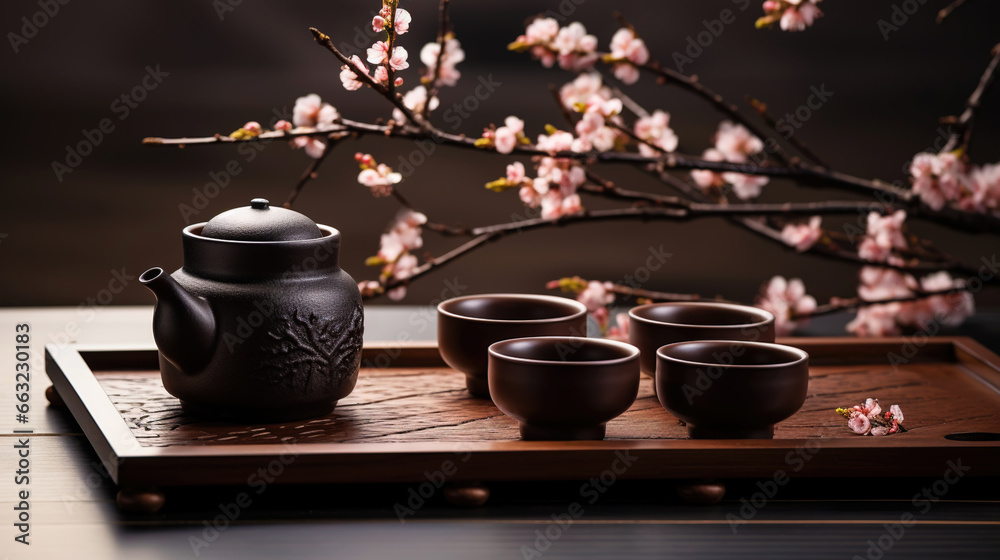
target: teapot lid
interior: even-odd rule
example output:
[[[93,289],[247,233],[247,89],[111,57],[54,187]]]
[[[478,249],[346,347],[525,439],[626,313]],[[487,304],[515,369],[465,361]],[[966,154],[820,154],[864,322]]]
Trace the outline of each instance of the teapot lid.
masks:
[[[201,232],[201,236],[211,238],[238,241],[253,241],[258,242],[303,240],[319,238],[323,235],[317,224],[303,214],[282,207],[270,207],[268,199],[254,198],[248,207],[235,208],[221,213],[207,222]]]

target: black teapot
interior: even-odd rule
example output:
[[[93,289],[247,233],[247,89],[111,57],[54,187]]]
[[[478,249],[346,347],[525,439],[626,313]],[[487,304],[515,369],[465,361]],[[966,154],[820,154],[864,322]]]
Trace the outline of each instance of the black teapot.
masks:
[[[297,211],[270,207],[266,199],[254,199],[249,206],[226,211],[206,222],[189,226],[183,230],[184,266],[168,276],[161,268],[149,268],[138,280],[156,295],[153,327],[164,388],[195,413],[255,422],[291,420],[325,415],[355,387],[361,359],[363,328],[363,310],[358,285],[337,263],[341,235],[337,229],[317,224]]]

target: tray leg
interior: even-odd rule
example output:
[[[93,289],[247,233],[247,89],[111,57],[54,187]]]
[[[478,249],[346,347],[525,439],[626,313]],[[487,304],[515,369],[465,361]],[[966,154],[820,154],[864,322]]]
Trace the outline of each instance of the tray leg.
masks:
[[[45,391],[45,395],[51,407],[56,408],[65,408],[65,404],[55,387],[50,385]]]
[[[703,481],[679,483],[675,489],[678,497],[686,503],[700,505],[711,505],[720,502],[724,497],[726,490],[725,484],[720,481],[711,480],[709,481]]]
[[[446,501],[453,506],[462,507],[479,507],[485,504],[488,500],[490,496],[490,489],[481,483],[448,483],[443,489],[443,495]]]
[[[163,506],[165,501],[165,496],[162,490],[155,488],[131,489],[120,489],[117,495],[116,500],[119,510],[125,513],[142,514],[150,514],[158,512]]]

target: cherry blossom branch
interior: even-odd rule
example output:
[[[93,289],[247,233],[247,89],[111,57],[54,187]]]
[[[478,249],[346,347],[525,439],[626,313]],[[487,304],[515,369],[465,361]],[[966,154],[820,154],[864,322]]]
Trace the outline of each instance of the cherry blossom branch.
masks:
[[[363,294],[363,299],[372,300],[397,287],[407,286],[414,280],[429,273],[434,270],[443,266],[465,254],[495,239],[504,234],[483,234],[438,257],[430,257],[422,264],[415,268],[411,274],[405,279],[392,278],[382,285],[383,291],[370,294]]]
[[[791,312],[791,319],[795,320],[831,314],[842,311],[849,311],[868,306],[921,301],[933,297],[950,295],[971,290],[968,286],[958,286],[949,289],[937,291],[919,291],[911,296],[888,298],[876,300],[867,300],[859,297],[843,298],[833,298],[829,303],[817,306],[814,310],[808,313],[799,313]]]
[[[790,320],[795,321],[831,314],[843,311],[850,311],[869,306],[920,301],[939,296],[946,296],[971,290],[968,286],[960,286],[938,291],[919,291],[912,295],[908,296],[868,300],[859,297],[843,298],[831,298],[829,303],[816,306],[812,311],[805,313],[790,311]],[[602,282],[604,289],[608,292],[628,297],[642,298],[657,302],[711,301],[731,303],[739,303],[720,296],[708,298],[695,294],[674,293],[640,289],[625,285],[609,282]],[[586,286],[590,281],[574,276],[573,281],[581,286]],[[552,281],[547,285],[555,285],[558,281]]]
[[[438,47],[438,52],[436,58],[436,62],[428,89],[428,102],[424,104],[423,115],[425,119],[429,119],[430,107],[430,100],[435,98],[438,92],[437,84],[440,78],[443,58],[445,54],[445,46],[447,38],[449,25],[448,11],[450,0],[440,0],[439,5],[439,17],[437,43]]]
[[[983,73],[976,87],[966,102],[964,110],[960,116],[952,122],[955,128],[945,146],[940,152],[948,152],[960,148],[967,151],[971,138],[972,123],[976,111],[981,105],[981,100],[995,79],[998,66],[1000,66],[1000,43],[992,48],[992,58]]]
[[[967,0],[954,0],[944,8],[939,11],[936,17],[936,23],[940,24],[948,17],[957,9],[966,3]]]
[[[885,267],[907,272],[928,273],[943,270],[970,275],[978,274],[977,268],[962,263],[951,257],[947,261],[930,263],[909,261],[905,264],[875,263],[860,257],[856,251],[847,250],[835,245],[817,243],[804,252],[863,265]],[[787,250],[794,251],[794,247],[790,246],[783,238],[780,230],[769,225],[764,219],[736,215],[728,217],[733,222],[765,238],[775,242]],[[709,199],[694,186],[664,171],[650,170],[653,174],[663,182],[691,199],[704,201]],[[993,282],[1000,281],[994,277]]]
[[[712,161],[684,154],[672,153],[649,157],[633,152],[599,151],[578,152],[566,151],[550,153],[531,145],[517,145],[512,152],[517,154],[549,156],[583,161],[656,166],[663,169],[680,170],[702,169],[720,173],[729,172],[791,179],[817,187],[836,188],[875,196],[881,201],[896,201],[872,205],[872,210],[885,212],[904,208],[910,216],[926,219],[963,231],[973,232],[1000,233],[1000,218],[994,215],[965,212],[948,206],[936,211],[921,203],[911,191],[876,181],[872,181],[806,164],[790,167],[783,167],[723,161]],[[433,139],[447,145],[481,151],[485,149],[475,146],[475,139],[438,130],[425,121],[426,126],[433,132],[389,125],[380,125],[341,119],[339,123],[316,128],[306,127],[287,132],[265,132],[251,139],[237,139],[218,134],[209,137],[191,138],[169,138],[149,137],[142,140],[145,145],[178,146],[265,141],[294,138],[300,136],[318,136],[340,131],[348,131],[363,135],[376,134],[387,137],[410,139]]]
[[[776,159],[782,163],[789,163],[790,159],[784,151],[779,142],[768,135],[742,113],[736,105],[725,100],[722,96],[700,82],[696,75],[688,76],[682,73],[663,66],[656,59],[651,59],[644,64],[638,64],[626,59],[619,62],[629,64],[640,70],[658,76],[658,83],[666,83],[679,86],[706,100],[712,106],[736,122],[742,124],[752,133],[763,140],[771,138],[773,146],[768,148]],[[627,21],[620,12],[615,12],[614,16],[624,26],[634,30],[634,26]]]
[[[343,136],[343,134],[331,134],[327,143],[319,157],[313,160],[300,177],[283,206],[285,208],[290,209],[306,184],[310,181],[318,177],[318,170],[335,145]]]
[[[402,112],[409,122],[413,123],[430,135],[435,135],[436,129],[429,122],[413,112],[403,101],[401,96],[394,89],[391,65],[389,65],[389,86],[382,85],[366,72],[356,67],[354,63],[335,46],[329,36],[314,27],[309,27],[310,31],[313,35],[315,41],[333,54],[344,64],[351,68],[360,79],[384,97],[398,109]],[[388,30],[390,42],[395,35],[394,31]],[[258,138],[265,135],[261,134]]]
[[[784,138],[803,155],[814,163],[824,168],[830,167],[799,138],[793,134]],[[762,119],[767,123],[769,127],[777,132],[777,122],[767,109],[767,104],[751,96],[747,95],[746,100]]]

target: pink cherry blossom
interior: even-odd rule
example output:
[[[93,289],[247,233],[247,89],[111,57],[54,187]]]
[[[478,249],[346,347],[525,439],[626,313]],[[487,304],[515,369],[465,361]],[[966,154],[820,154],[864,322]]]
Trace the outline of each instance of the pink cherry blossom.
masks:
[[[788,280],[781,276],[774,276],[765,286],[762,292],[755,301],[755,306],[770,312],[775,316],[775,325],[776,333],[780,336],[785,336],[790,334],[799,326],[807,323],[809,318],[801,316],[810,314],[817,306],[815,298],[807,294],[804,284],[801,279],[795,278]]]
[[[506,178],[509,183],[514,184],[520,184],[526,177],[526,173],[524,165],[520,162],[514,162],[506,166]]]
[[[365,83],[359,79],[360,75],[369,73],[365,65],[357,55],[353,55],[350,60],[353,67],[345,64],[341,68],[340,78],[342,82],[343,87],[349,91],[355,91],[361,88]]]
[[[634,31],[628,28],[620,28],[613,36],[610,44],[611,48],[611,56],[616,59],[625,59],[639,65],[645,64],[649,59],[650,54],[644,42],[641,38],[636,37]]]
[[[412,18],[410,13],[406,9],[397,8],[395,12],[394,24],[394,28],[397,35],[405,34],[409,29]]]
[[[376,41],[371,47],[367,49],[367,62],[374,64],[384,64],[389,58],[389,46],[387,42],[383,41]]]
[[[332,123],[341,116],[335,107],[327,103],[323,103],[319,95],[315,94],[311,94],[297,98],[293,111],[293,121],[296,126],[304,126],[308,127],[320,125],[328,125]]]
[[[587,33],[584,25],[578,22],[573,22],[567,26],[561,28],[550,44],[551,49],[558,53],[558,60],[561,68],[569,70],[578,71],[591,67],[597,59],[596,49],[597,45],[597,38]]]
[[[402,209],[396,216],[388,232],[381,236],[378,256],[387,262],[394,262],[405,252],[421,248],[423,244],[421,226],[427,222],[426,216],[421,213],[407,209]]]
[[[402,255],[392,264],[391,273],[392,278],[396,280],[404,280],[412,276],[418,265],[418,260],[416,256],[407,253]],[[391,299],[395,301],[401,300],[406,295],[406,288],[405,284],[388,291],[386,295]]]
[[[855,318],[847,326],[847,331],[862,337],[873,337],[896,336],[901,333],[896,322],[896,314],[899,308],[899,304],[881,304],[863,307],[859,309]]]
[[[512,152],[518,141],[519,135],[523,133],[524,125],[523,121],[514,116],[510,116],[505,119],[505,125],[496,129],[494,137],[495,147],[498,153],[508,154]]]
[[[780,21],[780,28],[785,31],[802,31],[806,29],[807,25],[804,15],[795,7],[788,7],[781,16]]]
[[[888,426],[875,425],[877,426],[872,427],[870,431],[870,436],[882,436],[886,435],[891,432]]]
[[[769,178],[765,176],[749,175],[731,172],[726,172],[721,175],[723,180],[732,185],[734,194],[739,198],[743,200],[749,200],[760,196],[763,187],[769,182]]]
[[[540,150],[548,152],[553,155],[558,152],[571,150],[574,138],[572,134],[562,131],[556,131],[550,135],[539,135],[535,146]]]
[[[600,74],[595,72],[590,73],[583,73],[578,76],[571,82],[564,84],[560,89],[559,96],[563,105],[567,110],[575,111],[577,105],[585,105],[595,96],[601,99],[610,99],[610,91],[602,85],[602,79]]]
[[[407,60],[408,54],[403,46],[393,47],[393,51],[389,61],[390,67],[394,70],[403,70],[409,67]]]
[[[323,140],[305,136],[300,136],[293,139],[292,142],[293,147],[298,148],[304,148],[305,153],[310,157],[317,159],[321,157],[324,153],[326,148],[326,144]]]
[[[642,39],[636,37],[633,30],[626,28],[621,28],[614,35],[611,41],[611,48],[610,57],[618,61],[613,66],[613,74],[625,84],[633,84],[639,79],[639,71],[635,65],[642,65],[648,62],[650,55],[647,47]]]
[[[541,203],[541,195],[535,188],[533,184],[522,186],[519,191],[519,197],[525,205],[534,208],[538,207]]]
[[[381,65],[375,68],[374,77],[375,81],[384,84],[388,82],[389,78],[388,71],[384,65]]]
[[[822,236],[823,231],[821,227],[822,219],[820,216],[812,216],[807,224],[788,224],[784,227],[781,233],[781,237],[784,242],[789,245],[796,248],[797,251],[802,252],[806,251],[812,247]]]
[[[419,114],[423,112],[425,107],[428,103],[427,99],[428,93],[424,85],[419,85],[406,93],[403,97],[403,103],[406,107]],[[406,123],[408,122],[404,114],[398,109],[393,109],[393,119],[398,123]],[[439,105],[439,99],[435,96],[429,101],[429,110],[434,111]]]
[[[380,291],[381,285],[379,282],[371,280],[365,280],[358,282],[359,291],[363,297],[370,297],[376,294]]]
[[[868,213],[866,235],[858,247],[858,253],[861,258],[873,262],[892,262],[898,259],[893,256],[893,249],[905,249],[907,245],[906,239],[902,232],[902,228],[906,218],[906,213],[901,209],[887,216],[882,216],[875,212]]]
[[[929,293],[955,290],[950,293],[932,296],[914,303],[915,326],[923,329],[927,328],[934,320],[948,326],[956,326],[975,313],[974,296],[969,292],[964,290],[965,280],[954,280],[947,271],[941,271],[920,279],[920,290]]]
[[[890,406],[889,412],[891,415],[893,420],[898,423],[903,423],[904,419],[904,416],[899,406],[894,404]]]
[[[582,211],[582,202],[579,194],[574,193],[563,198],[561,211],[563,215],[573,214]]]
[[[726,161],[737,162],[746,162],[749,156],[759,154],[764,148],[762,141],[751,133],[745,126],[727,121],[722,121],[718,128],[715,139],[715,148],[725,156]]]
[[[695,183],[703,190],[708,190],[714,188],[720,187],[725,184],[721,174],[708,170],[691,170],[691,176]],[[702,159],[709,161],[724,161],[725,157],[719,150],[712,148],[703,152]]]
[[[363,185],[372,189],[372,194],[377,197],[382,196],[386,196],[391,193],[393,184],[399,183],[402,179],[402,174],[395,172],[385,164],[379,164],[374,168],[368,168],[361,171],[358,176],[358,182]]]
[[[374,32],[380,32],[384,31],[386,23],[386,19],[380,15],[375,15],[372,21],[372,28]]]
[[[262,132],[262,128],[258,121],[250,121],[244,124],[242,128],[252,134],[258,134]]]
[[[624,342],[629,342],[629,317],[627,313],[618,313],[615,317],[615,325],[610,327],[607,333],[607,338]]]
[[[282,119],[276,122],[273,128],[278,131],[290,131],[293,127],[292,123]]]
[[[527,43],[532,44],[546,44],[552,41],[559,32],[559,22],[553,18],[548,18],[538,18],[532,21],[526,28],[524,36]]]
[[[605,307],[613,302],[615,298],[614,293],[608,290],[608,286],[602,282],[592,280],[588,282],[587,287],[579,293],[576,299],[587,307],[588,311],[592,313],[597,310]]]
[[[670,114],[661,110],[655,110],[652,115],[641,117],[635,122],[634,133],[644,141],[666,152],[672,152],[678,147],[678,137],[669,126]],[[645,157],[654,157],[658,152],[648,145],[640,143],[637,148]]]
[[[438,76],[438,85],[443,85],[451,87],[456,85],[461,76],[460,72],[456,69],[456,65],[465,60],[465,54],[458,39],[450,38],[445,43],[444,54],[441,58],[441,69]],[[427,68],[425,75],[429,78],[434,76],[440,46],[435,42],[425,44],[420,53],[420,59]]]
[[[861,405],[854,405],[854,410],[863,414],[869,418],[873,418],[879,416],[882,410],[877,399],[871,398],[867,398],[865,402]]]
[[[855,411],[848,420],[848,427],[857,434],[862,435],[868,434],[871,428],[871,424],[869,418],[863,413]]]
[[[860,284],[858,288],[859,298],[868,301],[877,301],[886,299],[903,298],[910,297],[918,286],[916,280],[910,275],[894,269],[872,266],[864,266],[859,273]]]

